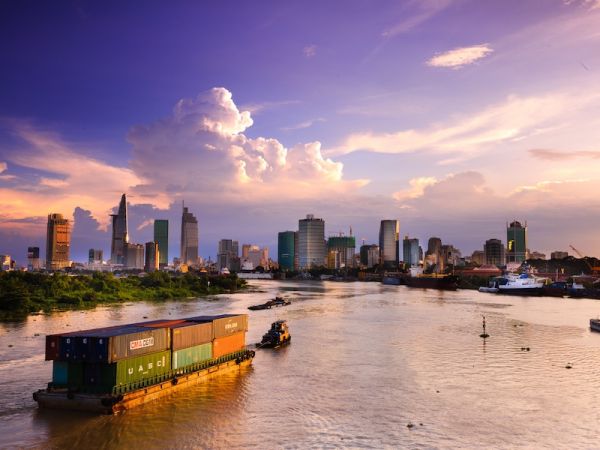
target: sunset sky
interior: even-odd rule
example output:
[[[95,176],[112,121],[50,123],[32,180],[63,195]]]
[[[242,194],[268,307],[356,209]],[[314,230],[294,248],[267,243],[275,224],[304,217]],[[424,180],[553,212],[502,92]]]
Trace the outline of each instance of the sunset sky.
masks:
[[[3,1],[0,5],[0,251],[24,264],[28,244],[45,248],[46,215],[57,211],[75,219],[71,258],[84,261],[89,247],[102,248],[110,258],[109,216],[124,191],[130,198],[130,240],[142,243],[151,239],[153,218],[170,219],[170,258],[177,256],[182,199],[200,221],[200,256],[214,258],[219,238],[269,246],[275,259],[277,232],[297,228],[299,219],[310,213],[325,219],[328,236],[352,228],[359,241],[376,242],[380,219],[400,219],[401,234],[426,240],[434,235],[470,254],[490,238],[506,239],[505,222],[516,218],[528,222],[530,249],[549,253],[573,245],[589,256],[600,254],[600,0],[470,0],[341,1],[59,2]]]

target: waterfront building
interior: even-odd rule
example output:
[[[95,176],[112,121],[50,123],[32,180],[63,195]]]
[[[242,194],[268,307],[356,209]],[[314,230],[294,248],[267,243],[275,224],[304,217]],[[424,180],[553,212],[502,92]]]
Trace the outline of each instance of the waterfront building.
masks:
[[[551,252],[551,259],[563,259],[568,257],[569,256],[568,252],[564,251],[555,251]]]
[[[154,241],[152,242],[147,242],[145,245],[145,261],[144,268],[145,272],[151,272],[159,270],[160,264],[160,251],[158,242]]]
[[[218,242],[217,263],[217,269],[222,270],[226,268],[230,271],[239,271],[241,267],[241,262],[239,256],[239,245],[238,241],[227,239],[223,239]]]
[[[293,231],[278,232],[278,263],[281,270],[287,271],[297,270],[296,259],[296,250],[297,232]]]
[[[159,266],[164,267],[168,265],[168,261],[169,229],[169,224],[168,220],[156,219],[158,220],[154,220],[154,242],[158,243],[159,255]]]
[[[484,261],[486,265],[501,266],[505,265],[506,261],[505,248],[503,242],[499,239],[488,239],[484,245]]]
[[[193,266],[197,264],[198,256],[198,247],[199,243],[198,236],[198,222],[194,215],[184,205],[182,215],[181,233],[180,258],[182,263]]]
[[[328,268],[336,269],[348,267],[354,267],[354,258],[356,246],[356,241],[354,236],[333,236],[328,238],[327,244],[328,260]],[[332,251],[334,254],[333,265],[331,262]]]
[[[425,256],[425,265],[429,267],[435,267],[435,271],[439,272],[443,271],[444,261],[442,257],[442,242],[440,238],[436,237],[431,237],[428,241],[428,247]]]
[[[29,271],[39,270],[41,268],[40,251],[39,247],[28,247],[27,254],[27,259],[28,263],[27,267]]]
[[[403,241],[403,262],[409,267],[415,267],[419,266],[420,262],[420,251],[419,240],[415,238],[409,239],[408,234]]]
[[[257,245],[247,244],[242,245],[242,253],[241,262],[243,270],[251,270],[255,269],[260,266],[265,269],[269,269],[269,255],[267,247],[261,248]]]
[[[324,266],[326,257],[325,232],[325,223],[323,219],[315,218],[313,214],[308,214],[305,219],[299,219],[298,241],[299,269],[307,269]]]
[[[69,220],[63,217],[62,214],[53,213],[48,215],[46,249],[46,268],[49,270],[60,270],[70,266],[70,244],[71,230]]]
[[[362,245],[360,248],[360,266],[367,268],[371,268],[378,264],[379,264],[379,260],[380,252],[379,246],[375,244],[371,244],[367,245]]]
[[[127,205],[126,194],[122,194],[118,209],[118,214],[111,214],[112,222],[111,260],[112,264],[120,264],[125,265],[126,254],[125,247],[129,240],[128,234]]]
[[[536,251],[532,251],[534,252],[528,252],[528,259],[546,260],[546,254]]]
[[[519,222],[515,220],[509,224],[507,222],[507,246],[506,251],[507,263],[522,263],[528,258],[527,235],[527,221],[523,225]]]
[[[103,261],[103,250],[99,249],[95,249],[91,248],[88,253],[88,263],[91,264],[101,264]]]
[[[124,247],[125,255],[124,266],[130,269],[137,269],[144,270],[144,245],[140,244],[136,244],[127,242]]]
[[[0,255],[0,271],[8,271],[12,269],[13,263],[12,265],[12,260],[10,255]]]
[[[485,259],[485,255],[484,251],[478,250],[477,250],[472,253],[471,257],[471,261],[472,263],[480,266],[484,264]]]
[[[380,224],[379,237],[380,259],[380,263],[384,268],[391,269],[397,269],[399,262],[399,234],[400,228],[398,220],[381,220]]]

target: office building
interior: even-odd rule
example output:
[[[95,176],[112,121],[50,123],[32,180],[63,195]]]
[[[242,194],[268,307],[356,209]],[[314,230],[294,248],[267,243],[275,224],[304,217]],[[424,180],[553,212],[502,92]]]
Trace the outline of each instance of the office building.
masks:
[[[41,268],[40,251],[39,247],[28,247],[27,254],[27,258],[28,264],[27,266],[29,271],[39,270]]]
[[[471,258],[471,262],[476,265],[480,266],[484,264],[485,260],[485,252],[480,250],[477,250],[472,253]]]
[[[456,266],[460,264],[462,256],[460,250],[456,248],[452,245],[441,245],[440,262],[440,271],[444,271],[449,265]]]
[[[198,222],[194,215],[184,205],[182,215],[181,233],[180,256],[181,262],[189,266],[192,265],[196,265],[198,260],[198,247],[199,243],[198,238]]]
[[[120,264],[125,265],[126,254],[125,247],[129,240],[128,233],[127,210],[127,205],[126,194],[122,194],[118,209],[118,214],[111,214],[112,220],[112,230],[111,253],[111,260],[112,264]]]
[[[371,268],[378,264],[379,264],[379,260],[380,252],[379,246],[374,244],[368,245],[362,245],[360,248],[360,266],[367,268]]]
[[[551,253],[551,259],[563,259],[569,257],[568,252],[564,251],[554,251],[552,252]]]
[[[53,213],[48,215],[47,230],[46,253],[46,268],[49,270],[60,270],[70,266],[70,241],[71,233],[70,222],[60,214]]]
[[[95,249],[91,248],[93,249],[89,249],[88,256],[88,263],[91,264],[101,264],[103,261],[103,250],[99,249]]]
[[[486,265],[503,266],[506,262],[505,247],[501,240],[497,239],[490,239],[485,242],[484,247],[484,261]]]
[[[158,242],[152,241],[154,242],[147,242],[145,245],[145,261],[144,268],[145,272],[151,272],[159,270],[160,262],[160,253],[159,246]]]
[[[0,271],[8,271],[12,269],[13,267],[13,262],[10,255],[0,255]]]
[[[524,226],[519,222],[515,220],[509,224],[507,222],[507,244],[506,253],[507,263],[523,263],[528,257],[527,234],[527,222],[525,222]]]
[[[397,269],[399,262],[399,233],[400,229],[398,220],[381,220],[380,225],[379,237],[380,259],[380,264],[387,269]]]
[[[257,245],[247,244],[242,245],[242,253],[241,262],[243,270],[251,270],[255,269],[260,266],[264,269],[269,269],[269,253],[267,247],[261,248]]]
[[[328,268],[332,269],[349,268],[354,267],[354,258],[356,246],[355,236],[333,236],[328,238],[327,244]]]
[[[420,253],[419,240],[415,238],[410,239],[408,236],[405,236],[403,243],[403,261],[406,266],[411,267],[415,267],[419,266],[420,262]]]
[[[125,243],[124,249],[125,253],[125,257],[124,264],[128,269],[135,269],[144,270],[144,245],[141,244]]]
[[[168,265],[169,258],[168,257],[169,233],[169,224],[168,220],[154,220],[154,242],[158,243],[159,257],[159,266],[164,267]]]
[[[230,271],[239,271],[241,267],[241,262],[239,256],[239,242],[231,239],[223,239],[218,242],[217,263],[217,268],[220,270],[227,269]]]
[[[537,251],[533,251],[529,252],[528,250],[528,259],[536,260],[534,259],[541,260],[545,260],[546,258],[546,254]]]
[[[278,260],[279,268],[283,271],[290,271],[297,270],[297,265],[295,264],[296,256],[296,250],[297,232],[293,231],[278,232]]]
[[[324,219],[316,218],[312,214],[308,214],[305,219],[299,220],[298,243],[297,250],[298,248],[299,269],[307,269],[324,266],[326,262],[325,227]]]

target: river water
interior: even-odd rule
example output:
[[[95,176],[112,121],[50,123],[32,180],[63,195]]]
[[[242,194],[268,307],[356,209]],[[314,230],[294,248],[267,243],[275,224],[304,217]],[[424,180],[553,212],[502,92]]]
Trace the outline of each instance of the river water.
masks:
[[[32,317],[21,323],[0,324],[0,448],[254,448],[600,448],[597,432],[600,421],[600,334],[589,332],[588,321],[600,313],[599,300],[506,297],[469,291],[446,292],[364,283],[251,281],[255,291],[188,302],[138,303]],[[290,346],[276,350],[259,350],[251,367],[234,374],[227,374],[174,395],[115,416],[39,410],[30,395],[51,379],[51,363],[44,361],[44,334],[153,319],[248,311],[250,317],[249,343],[257,342],[275,319],[287,319],[293,339]],[[279,294],[292,299],[292,306],[273,310],[249,312],[249,305],[263,302]],[[486,317],[489,340],[480,339],[482,314]]]

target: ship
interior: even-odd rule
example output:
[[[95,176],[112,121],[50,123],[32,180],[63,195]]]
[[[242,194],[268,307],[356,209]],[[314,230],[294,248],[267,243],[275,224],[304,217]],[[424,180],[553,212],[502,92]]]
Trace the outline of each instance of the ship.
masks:
[[[509,274],[499,279],[498,284],[499,293],[513,295],[542,295],[544,286],[547,280],[546,278],[540,278],[528,273],[523,273],[519,275],[515,274]]]
[[[407,277],[405,278],[406,286],[414,288],[422,288],[444,290],[458,290],[459,279],[456,275],[434,274],[419,274],[421,275]]]
[[[277,296],[276,298],[265,303],[248,307],[249,310],[259,310],[270,309],[276,307],[280,307],[287,306],[291,304],[291,301],[285,299]]]
[[[600,319],[590,319],[590,329],[593,331],[600,332]]]
[[[114,414],[155,400],[227,372],[237,371],[251,364],[255,353],[245,346],[245,337],[248,327],[248,316],[244,314],[225,314],[214,316],[201,316],[171,320],[159,320],[52,335],[46,336],[46,360],[51,360],[53,365],[52,380],[46,388],[34,392],[33,397],[41,408],[77,410],[108,414]]]
[[[281,346],[289,344],[291,341],[291,336],[289,332],[289,329],[285,320],[278,320],[273,322],[270,329],[264,334],[260,343],[256,345],[258,349],[259,348],[277,348]]]

